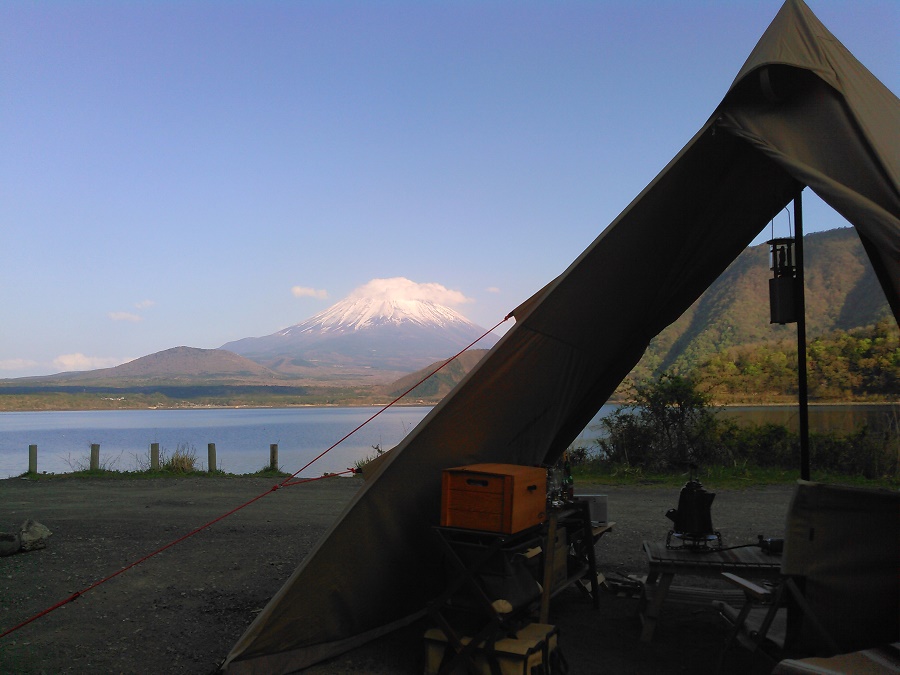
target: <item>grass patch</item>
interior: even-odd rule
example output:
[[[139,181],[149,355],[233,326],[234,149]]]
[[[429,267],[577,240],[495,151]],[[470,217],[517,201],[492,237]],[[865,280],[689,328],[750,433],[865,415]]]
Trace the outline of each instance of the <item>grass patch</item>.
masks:
[[[122,457],[122,453],[115,457],[98,455],[98,465],[96,469],[91,469],[91,455],[73,458],[70,452],[63,460],[74,473],[83,473],[91,475],[103,472],[118,471],[117,467]]]
[[[138,471],[149,474],[172,475],[180,475],[210,473],[204,470],[200,465],[195,447],[186,443],[177,444],[176,449],[170,453],[163,447],[159,448],[158,461],[158,469],[154,468],[150,451],[134,456],[134,462]],[[223,471],[217,470],[211,475],[224,475]]]
[[[271,466],[267,465],[253,473],[248,475],[255,477],[278,478],[284,478],[291,475],[280,468],[274,469]]]
[[[167,456],[164,450],[160,450],[160,467],[162,471],[175,474],[184,474],[198,472],[198,463],[196,449],[191,445],[183,444],[179,444],[176,449],[172,454]]]
[[[590,462],[573,467],[572,472],[576,485],[582,483],[629,486],[652,485],[667,487],[680,487],[691,478],[687,472],[659,473],[648,473],[637,467]],[[742,465],[702,467],[697,473],[697,478],[708,487],[723,489],[737,489],[757,486],[794,484],[800,477],[799,470],[787,470],[769,467],[754,467]],[[811,473],[811,481],[824,483],[896,489],[900,486],[900,481],[890,476],[872,479],[859,475],[845,475],[833,472],[817,471],[813,469]]]
[[[361,459],[356,461],[354,464],[355,475],[362,475],[369,464],[383,455],[388,451],[383,449],[382,448],[380,443],[371,446],[375,454],[368,455]]]

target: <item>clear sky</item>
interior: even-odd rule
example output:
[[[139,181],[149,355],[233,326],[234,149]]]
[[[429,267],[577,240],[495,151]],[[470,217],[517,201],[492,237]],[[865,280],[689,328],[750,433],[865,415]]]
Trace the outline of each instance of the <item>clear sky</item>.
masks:
[[[708,118],[781,5],[781,0],[457,1],[107,1],[32,2],[0,0],[0,378],[109,366],[179,345],[212,349],[234,339],[269,334],[321,311],[372,279],[397,277],[444,287],[466,317],[488,328],[564,269],[677,153]],[[900,92],[900,4],[895,0],[807,0],[820,19],[891,91]],[[847,225],[806,191],[806,232]]]

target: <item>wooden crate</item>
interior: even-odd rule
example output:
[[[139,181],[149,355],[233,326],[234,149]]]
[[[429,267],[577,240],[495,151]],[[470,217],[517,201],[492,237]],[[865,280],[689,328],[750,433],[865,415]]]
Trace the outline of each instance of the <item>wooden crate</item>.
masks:
[[[460,663],[451,671],[451,675],[467,675],[473,671],[481,675],[531,675],[537,673],[548,673],[544,660],[545,654],[549,651],[546,640],[541,631],[530,630],[527,635],[500,638],[489,647],[483,643],[479,644],[471,654],[468,664]],[[425,634],[425,675],[438,675],[443,667],[455,654],[442,630],[438,628],[431,628]],[[460,638],[461,645],[468,645],[471,639],[468,635]],[[553,636],[555,648],[555,631]]]
[[[442,478],[442,497],[441,526],[513,534],[546,521],[546,472],[545,468],[504,464],[475,464],[444,470]]]

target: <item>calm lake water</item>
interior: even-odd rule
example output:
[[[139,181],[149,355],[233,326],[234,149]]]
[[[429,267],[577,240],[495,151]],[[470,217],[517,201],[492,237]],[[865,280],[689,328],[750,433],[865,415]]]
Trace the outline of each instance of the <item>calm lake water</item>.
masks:
[[[279,467],[292,474],[381,409],[376,407],[348,408],[231,409],[102,411],[0,412],[0,478],[19,475],[28,469],[28,445],[38,445],[38,471],[50,473],[66,473],[88,464],[91,444],[99,443],[101,464],[120,470],[134,470],[148,458],[150,443],[158,442],[164,455],[183,447],[194,452],[202,468],[206,468],[208,443],[215,443],[218,469],[237,474],[254,472],[269,464],[269,444],[279,444]],[[342,471],[374,453],[374,444],[386,449],[398,444],[428,413],[431,407],[399,407],[386,410],[303,472],[303,477]],[[842,405],[810,407],[810,426],[813,431],[849,431],[865,423],[876,428],[900,417],[900,405]],[[796,427],[798,414],[795,406],[730,407],[722,413],[741,422],[771,422]],[[594,427],[599,419],[619,407],[605,404],[574,444],[589,445],[598,434]]]
[[[892,425],[894,429],[900,421],[900,404],[851,404],[819,405],[809,405],[809,423],[811,431],[820,433],[833,432],[849,433],[865,425],[876,430],[887,428]],[[721,414],[742,424],[760,424],[769,423],[783,425],[795,432],[799,430],[799,412],[797,406],[731,406],[722,409]]]
[[[150,443],[159,443],[161,452],[168,455],[180,447],[193,449],[202,468],[207,468],[207,443],[216,443],[217,467],[229,473],[252,473],[268,465],[270,443],[279,445],[279,467],[292,474],[377,412],[380,407],[344,408],[232,409],[27,412],[0,412],[0,478],[21,474],[28,470],[28,445],[38,444],[38,470],[42,472],[65,473],[89,462],[91,444],[99,443],[101,463],[113,463],[111,469],[136,470],[138,456],[147,461]],[[386,449],[397,444],[429,411],[431,407],[398,407],[388,409],[303,472],[303,476],[318,476],[325,472],[343,471],[359,460],[374,454],[373,444]]]

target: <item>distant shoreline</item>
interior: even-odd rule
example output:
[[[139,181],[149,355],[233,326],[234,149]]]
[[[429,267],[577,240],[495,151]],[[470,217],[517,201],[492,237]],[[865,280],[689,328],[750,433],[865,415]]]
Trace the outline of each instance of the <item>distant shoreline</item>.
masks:
[[[163,405],[149,406],[140,404],[112,406],[54,406],[50,405],[40,406],[36,405],[15,407],[5,405],[0,397],[0,413],[13,412],[102,412],[152,410],[170,411],[187,410],[240,409],[279,409],[302,408],[348,408],[381,407],[387,406],[391,401],[368,401],[364,402],[354,401],[327,403],[289,403],[255,404],[251,403],[243,404],[203,404]],[[423,401],[393,403],[394,407],[419,407],[436,405],[437,402]]]
[[[87,412],[155,410],[171,411],[180,410],[243,409],[337,408],[385,407],[390,404],[391,400],[352,400],[316,403],[236,403],[232,404],[210,403],[192,403],[149,405],[138,402],[131,403],[126,400],[109,401],[120,405],[75,405],[54,405],[50,402],[27,405],[9,405],[0,392],[0,412]],[[798,404],[794,402],[782,401],[745,403],[741,402],[711,403],[711,408],[728,409],[796,408]],[[809,401],[809,408],[822,408],[830,406],[851,407],[888,407],[900,405],[900,401],[841,401],[832,400],[828,401]],[[438,404],[440,400],[419,399],[415,401],[404,401],[393,403],[393,407],[432,407]],[[626,401],[610,400],[605,405],[627,405]]]

